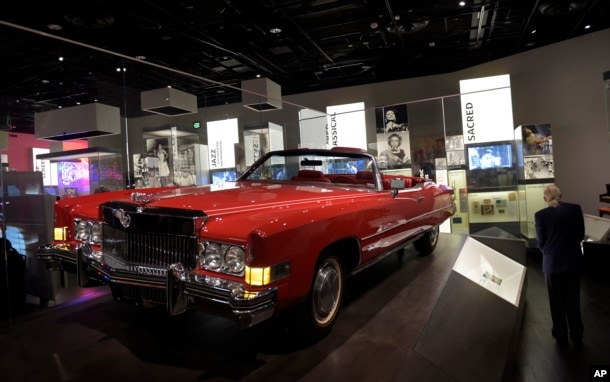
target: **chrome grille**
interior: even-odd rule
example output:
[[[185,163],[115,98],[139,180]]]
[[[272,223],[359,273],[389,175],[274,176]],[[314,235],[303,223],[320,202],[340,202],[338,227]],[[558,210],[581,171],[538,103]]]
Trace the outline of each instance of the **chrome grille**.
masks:
[[[165,234],[145,232],[129,232],[109,226],[108,224],[104,224],[102,229],[103,243],[103,250],[104,254],[108,254],[120,259],[128,264],[163,268],[167,268],[171,264],[179,262],[189,269],[194,264],[194,258],[197,253],[197,238],[174,234]]]

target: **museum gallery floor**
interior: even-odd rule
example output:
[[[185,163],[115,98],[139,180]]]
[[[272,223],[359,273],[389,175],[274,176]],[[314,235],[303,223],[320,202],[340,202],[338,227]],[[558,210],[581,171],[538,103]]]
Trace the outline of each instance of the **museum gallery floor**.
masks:
[[[0,373],[3,381],[96,381],[119,380],[174,381],[413,381],[418,372],[409,361],[422,330],[435,305],[466,237],[461,235],[441,234],[441,239],[433,256],[421,257],[409,246],[403,256],[392,256],[348,280],[343,309],[337,323],[328,337],[317,343],[308,345],[295,340],[279,318],[248,330],[239,330],[233,322],[196,312],[171,318],[158,310],[136,311],[126,305],[114,302],[105,287],[82,290],[70,285],[48,309],[31,305],[28,312],[3,325],[0,331]],[[550,318],[538,250],[529,250],[528,255],[528,283],[523,324],[511,381],[586,381],[591,365],[610,364],[610,285],[603,278],[586,276],[583,280],[582,303],[586,329],[582,346],[558,347],[550,336]],[[464,362],[469,362],[467,349],[458,353]],[[440,380],[453,381],[448,375]]]

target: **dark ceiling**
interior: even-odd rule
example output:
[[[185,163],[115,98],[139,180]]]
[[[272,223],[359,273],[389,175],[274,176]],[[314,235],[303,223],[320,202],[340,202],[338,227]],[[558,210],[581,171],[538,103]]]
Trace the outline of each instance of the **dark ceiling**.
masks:
[[[121,0],[35,1],[21,0],[2,5],[0,20],[0,116],[10,115],[10,131],[34,133],[34,113],[96,101],[120,107],[126,117],[149,114],[140,110],[140,92],[170,86],[197,96],[199,107],[241,102],[240,83],[258,75],[269,78],[280,85],[284,95],[450,72],[610,27],[610,0],[515,0],[495,1],[467,0],[461,7],[458,0],[174,0]]]

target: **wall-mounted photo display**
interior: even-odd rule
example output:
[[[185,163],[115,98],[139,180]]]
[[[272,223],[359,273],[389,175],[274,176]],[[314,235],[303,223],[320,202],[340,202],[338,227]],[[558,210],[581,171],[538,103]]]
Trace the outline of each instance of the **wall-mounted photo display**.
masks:
[[[447,136],[445,139],[445,147],[446,151],[450,151],[463,150],[464,148],[464,140],[463,135],[457,135],[453,136]]]
[[[445,158],[435,158],[435,166],[436,170],[447,170],[447,159]]]
[[[523,152],[524,156],[544,154],[552,155],[553,151],[551,128],[551,124],[537,124],[531,125],[523,126],[522,131]]]
[[[171,156],[169,153],[169,143],[167,138],[158,138],[154,139],[146,139],[146,152],[142,157],[138,159],[142,165],[142,169],[146,168],[146,172],[142,174],[145,175],[149,178],[143,181],[147,187],[158,187],[167,186],[170,182],[172,174],[171,169],[172,164],[170,164]],[[134,161],[134,166],[137,164]]]
[[[377,133],[408,132],[408,121],[407,104],[399,104],[401,105],[396,105],[384,107],[378,107],[375,109],[376,117],[376,129]]]
[[[409,134],[407,130],[406,132],[382,133],[377,135],[377,145],[379,153],[378,162],[380,169],[393,169],[411,167],[411,158]]]
[[[463,150],[447,151],[447,167],[450,169],[454,169],[464,167],[466,164],[464,150],[462,149]]]
[[[553,156],[549,154],[544,155],[536,155],[524,157],[524,173],[525,179],[547,179],[554,178],[554,169]]]

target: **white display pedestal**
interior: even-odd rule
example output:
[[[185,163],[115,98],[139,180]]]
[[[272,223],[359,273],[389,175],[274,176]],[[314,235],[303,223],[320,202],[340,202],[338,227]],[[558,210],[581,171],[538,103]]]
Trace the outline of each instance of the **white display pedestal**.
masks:
[[[411,366],[426,380],[451,381],[498,381],[505,380],[512,370],[523,316],[526,288],[526,267],[499,252],[500,249],[509,253],[524,253],[515,257],[525,259],[526,248],[523,240],[517,239],[497,238],[499,242],[497,246],[492,242],[496,239],[488,237],[483,240],[489,245],[482,244],[472,237],[469,237],[428,320],[408,361]],[[493,283],[498,288],[487,288],[479,282]],[[476,280],[472,277],[474,268],[478,269]],[[492,266],[490,277],[484,276],[489,272],[488,265]],[[487,261],[472,261],[480,256]],[[516,278],[513,283],[505,282],[512,278]]]

